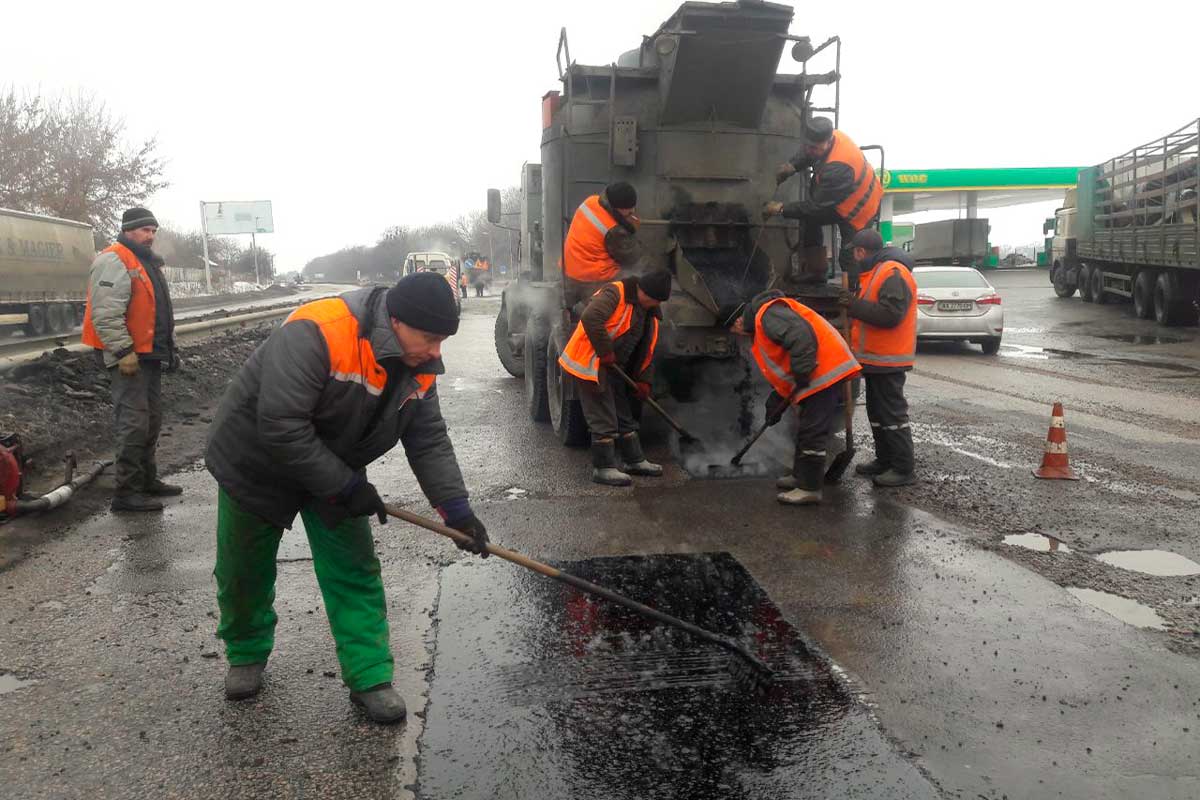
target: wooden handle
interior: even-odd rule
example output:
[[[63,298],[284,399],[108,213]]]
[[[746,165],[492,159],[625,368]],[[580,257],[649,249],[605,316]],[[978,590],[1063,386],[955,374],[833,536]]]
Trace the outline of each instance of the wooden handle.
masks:
[[[693,440],[697,439],[687,431],[659,404],[652,397],[648,397],[645,401],[650,406],[683,438]],[[615,364],[613,364],[608,367],[617,374],[632,388],[636,390],[637,384],[623,369]]]
[[[474,539],[466,534],[422,516],[394,506],[384,505],[388,515],[410,523],[451,539],[457,543],[474,546]],[[488,543],[485,547],[488,553],[552,578],[558,578],[560,573],[554,568],[498,545]]]

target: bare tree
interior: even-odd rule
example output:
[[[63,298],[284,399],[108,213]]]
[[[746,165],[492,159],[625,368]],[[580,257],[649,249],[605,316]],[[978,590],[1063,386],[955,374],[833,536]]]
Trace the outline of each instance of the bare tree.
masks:
[[[163,177],[164,165],[154,138],[131,144],[126,141],[124,120],[112,114],[102,102],[87,94],[50,98],[20,94],[12,87],[0,96],[0,205],[91,223],[99,240],[109,240],[116,235],[120,213],[127,207],[144,204],[149,196],[168,185]]]

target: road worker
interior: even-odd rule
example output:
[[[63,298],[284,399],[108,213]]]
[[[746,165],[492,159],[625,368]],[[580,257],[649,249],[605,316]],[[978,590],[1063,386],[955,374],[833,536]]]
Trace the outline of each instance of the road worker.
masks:
[[[636,237],[638,222],[636,215],[637,195],[635,188],[626,181],[609,184],[601,194],[589,196],[576,210],[563,248],[563,269],[568,308],[588,299],[605,284],[627,276],[638,264],[642,253]]]

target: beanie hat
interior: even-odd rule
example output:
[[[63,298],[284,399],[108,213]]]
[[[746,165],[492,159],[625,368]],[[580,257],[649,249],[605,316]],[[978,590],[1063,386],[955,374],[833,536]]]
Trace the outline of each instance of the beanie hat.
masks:
[[[637,194],[635,188],[627,182],[622,181],[611,184],[605,189],[605,195],[610,206],[614,209],[630,209],[636,207],[637,203]]]
[[[803,137],[806,143],[813,145],[823,144],[831,139],[834,129],[832,122],[828,119],[823,117],[814,117],[808,121],[804,128]]]
[[[657,269],[647,274],[640,276],[638,280],[638,285],[647,295],[656,300],[663,302],[669,299],[671,292],[672,275],[667,269]]]
[[[122,216],[121,231],[127,231],[134,230],[139,228],[152,226],[158,228],[159,224],[155,217],[148,209],[141,207],[134,207],[125,211]]]
[[[386,303],[389,316],[412,327],[425,332],[446,336],[455,335],[459,326],[459,312],[453,293],[444,275],[434,272],[419,272],[404,277],[387,292]]]
[[[858,232],[851,240],[851,247],[860,247],[871,253],[877,252],[883,248],[883,241],[880,233],[873,229],[868,228]]]

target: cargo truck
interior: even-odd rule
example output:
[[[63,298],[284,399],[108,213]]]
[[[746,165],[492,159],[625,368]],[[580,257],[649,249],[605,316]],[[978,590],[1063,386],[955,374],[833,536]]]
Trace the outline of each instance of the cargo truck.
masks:
[[[980,268],[987,266],[989,226],[988,219],[966,218],[945,220],[916,224],[913,230],[913,238],[909,249],[917,265],[950,265]]]
[[[22,327],[29,336],[69,332],[77,326],[82,318],[86,301],[89,269],[95,254],[92,226],[83,223],[0,208],[0,331],[8,332],[14,327]]]
[[[1059,298],[1069,298],[1077,291],[1085,302],[1102,304],[1131,300],[1135,316],[1169,326],[1196,324],[1200,289],[1200,216],[1197,205],[1200,194],[1200,118],[1175,131],[1079,173],[1077,189],[1068,192],[1064,207],[1058,210],[1052,227],[1048,222],[1046,232],[1054,231],[1050,279]]]

